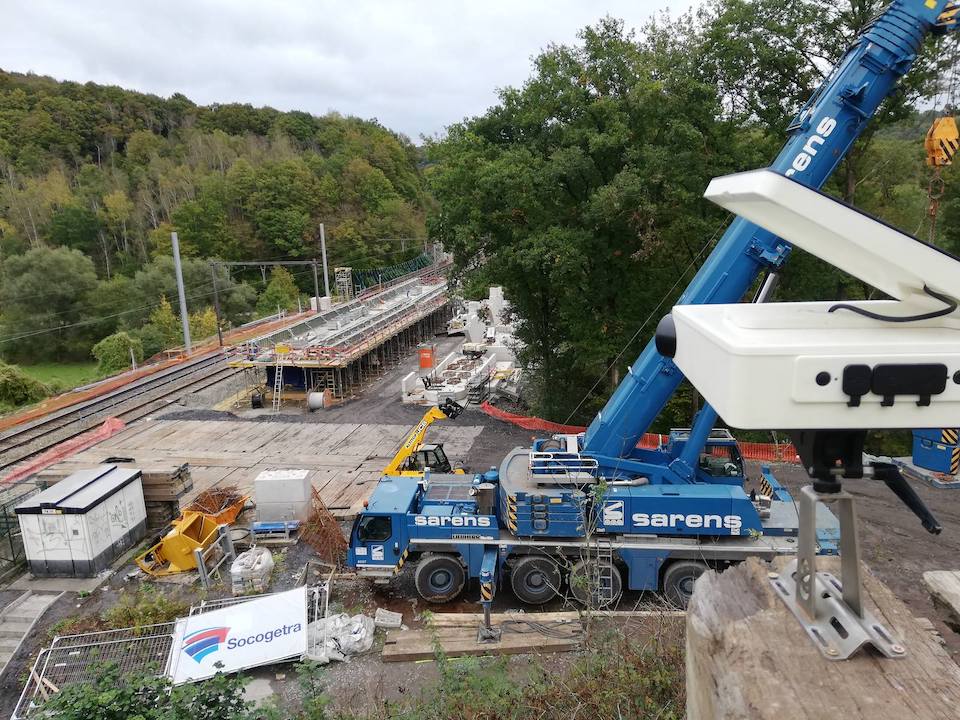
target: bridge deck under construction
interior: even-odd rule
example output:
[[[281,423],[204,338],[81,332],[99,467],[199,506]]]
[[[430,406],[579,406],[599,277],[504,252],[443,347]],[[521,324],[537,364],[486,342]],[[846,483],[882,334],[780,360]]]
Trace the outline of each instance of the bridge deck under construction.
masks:
[[[348,397],[371,381],[380,377],[413,348],[444,329],[449,315],[446,281],[440,278],[427,276],[405,281],[370,297],[357,299],[316,315],[280,332],[258,338],[234,349],[228,363],[233,367],[264,370],[266,387],[277,387],[276,376],[280,374],[282,387],[306,392],[329,391],[337,398]]]

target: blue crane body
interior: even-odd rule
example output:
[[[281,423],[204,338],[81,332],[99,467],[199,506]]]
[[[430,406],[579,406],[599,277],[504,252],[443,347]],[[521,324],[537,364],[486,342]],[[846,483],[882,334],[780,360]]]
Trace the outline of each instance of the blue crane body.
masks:
[[[639,448],[640,440],[683,378],[673,361],[659,354],[652,340],[584,434],[536,440],[531,448],[511,451],[499,467],[477,476],[425,474],[422,478],[384,476],[352,529],[347,564],[362,574],[385,582],[409,561],[417,561],[416,589],[427,601],[444,602],[458,595],[468,579],[479,580],[481,601],[488,604],[505,576],[519,600],[543,604],[566,589],[577,601],[607,604],[617,599],[624,585],[631,590],[661,590],[678,604],[688,600],[694,579],[707,567],[722,567],[750,556],[766,558],[796,552],[797,515],[793,499],[764,466],[759,491],[746,492],[742,458],[734,438],[726,431],[713,429],[718,415],[708,405],[698,413],[692,428],[672,431],[667,442],[654,449]],[[911,66],[925,37],[934,30],[953,30],[954,8],[945,0],[894,0],[857,40],[789,126],[790,138],[770,168],[815,189],[825,182],[882,103]],[[779,269],[792,249],[787,242],[739,217],[733,221],[677,304],[731,303],[740,301],[761,273]],[[822,553],[836,552],[836,520],[825,509],[818,517],[818,539]]]

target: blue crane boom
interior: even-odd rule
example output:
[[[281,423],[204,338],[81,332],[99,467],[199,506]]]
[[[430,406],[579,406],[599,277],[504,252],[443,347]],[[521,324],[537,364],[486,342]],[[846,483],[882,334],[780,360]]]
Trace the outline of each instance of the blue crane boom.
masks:
[[[867,28],[788,127],[790,138],[770,167],[810,187],[821,188],[887,96],[895,91],[898,81],[909,71],[926,36],[932,31],[953,29],[954,13],[948,0],[894,0]],[[640,440],[684,378],[673,361],[659,354],[652,339],[584,434],[583,453],[597,460],[600,472],[616,473],[633,453]],[[792,247],[780,238],[739,217],[733,221],[676,305],[739,302],[761,272],[778,270],[786,260]],[[716,419],[716,414],[708,405],[698,415],[688,445],[688,458],[700,450]]]

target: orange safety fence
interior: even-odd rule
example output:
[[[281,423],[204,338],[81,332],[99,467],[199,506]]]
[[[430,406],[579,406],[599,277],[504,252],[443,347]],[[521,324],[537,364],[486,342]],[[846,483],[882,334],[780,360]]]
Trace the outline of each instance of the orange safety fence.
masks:
[[[565,425],[534,417],[520,415],[497,408],[484,401],[480,406],[481,410],[489,416],[510,423],[527,430],[556,433],[575,434],[583,432],[586,428],[582,426]],[[746,459],[794,463],[799,463],[795,447],[791,444],[760,443],[754,442],[738,442],[742,456]],[[667,436],[654,433],[645,433],[637,446],[643,449],[655,449],[667,441]]]
[[[24,479],[80,451],[88,448],[111,437],[124,429],[126,425],[124,421],[118,418],[111,417],[105,420],[100,426],[61,443],[51,448],[20,466],[0,481],[0,485],[11,485]]]

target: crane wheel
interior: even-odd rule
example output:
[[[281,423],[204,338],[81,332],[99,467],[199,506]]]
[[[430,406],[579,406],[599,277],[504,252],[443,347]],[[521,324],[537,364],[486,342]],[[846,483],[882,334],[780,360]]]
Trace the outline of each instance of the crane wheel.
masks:
[[[591,561],[588,566],[587,561],[580,561],[573,566],[568,575],[568,581],[571,593],[577,602],[584,606],[594,609],[600,609],[616,605],[622,593],[622,579],[618,568],[611,563],[603,562],[598,566],[597,561]],[[610,577],[610,590],[602,593],[600,585],[605,577]]]
[[[708,568],[704,562],[684,560],[686,561],[677,561],[669,565],[664,573],[662,586],[664,596],[673,604],[681,608],[686,608],[692,596],[695,582]]]
[[[448,602],[460,594],[464,587],[466,578],[464,569],[458,558],[452,555],[425,553],[418,562],[415,574],[415,585],[420,596],[428,602],[440,604]]]
[[[534,605],[544,604],[558,595],[562,580],[562,575],[559,568],[554,560],[547,557],[530,555],[522,558],[513,565],[510,578],[511,587],[516,597],[522,602]]]

